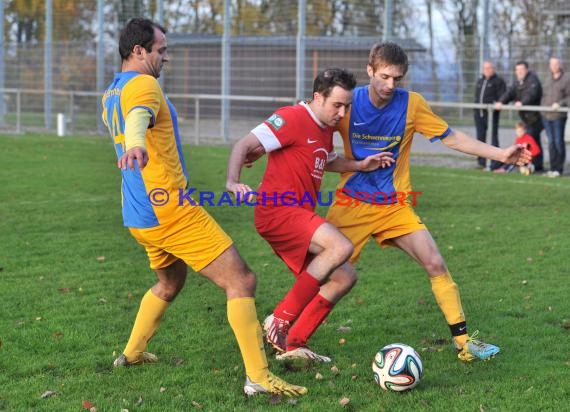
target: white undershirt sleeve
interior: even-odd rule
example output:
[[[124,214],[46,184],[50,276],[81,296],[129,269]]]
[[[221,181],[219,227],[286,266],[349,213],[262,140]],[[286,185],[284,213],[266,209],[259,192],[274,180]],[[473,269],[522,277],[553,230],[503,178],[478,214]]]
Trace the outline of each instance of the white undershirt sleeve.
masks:
[[[262,123],[257,126],[251,131],[257,138],[261,144],[264,148],[266,153],[276,150],[281,148],[282,146],[280,142],[273,132],[265,123]]]

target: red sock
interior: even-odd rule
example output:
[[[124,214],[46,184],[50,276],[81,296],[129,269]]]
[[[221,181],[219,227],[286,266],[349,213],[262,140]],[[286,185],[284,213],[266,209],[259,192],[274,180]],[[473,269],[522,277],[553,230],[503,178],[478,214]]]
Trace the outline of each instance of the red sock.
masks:
[[[304,347],[309,339],[330,312],[335,305],[319,294],[317,294],[303,311],[296,322],[289,331],[287,339],[287,351],[300,347]]]
[[[274,311],[274,316],[281,319],[291,322],[297,319],[307,304],[316,296],[320,289],[320,282],[306,271],[303,271],[297,278],[295,283],[293,286],[285,296],[281,302],[279,302]]]

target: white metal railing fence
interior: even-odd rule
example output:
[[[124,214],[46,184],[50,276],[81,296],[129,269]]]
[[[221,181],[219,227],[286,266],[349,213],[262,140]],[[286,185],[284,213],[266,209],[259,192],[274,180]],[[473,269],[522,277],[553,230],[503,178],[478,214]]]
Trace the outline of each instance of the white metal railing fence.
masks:
[[[230,95],[171,93],[167,95],[176,105],[183,103],[191,106],[187,116],[181,116],[181,129],[185,142],[197,144],[206,143],[220,144],[228,143],[243,136],[264,118],[241,112],[231,114],[229,120],[231,124],[229,135],[223,136],[225,128],[221,121],[221,114],[204,113],[203,102],[216,102],[221,106],[222,101],[237,102],[255,102],[263,105],[268,117],[276,107],[296,103],[295,97],[281,97]],[[5,88],[0,90],[5,97],[5,112],[0,114],[0,132],[8,134],[37,133],[55,133],[57,122],[50,122],[51,127],[46,127],[45,115],[42,104],[45,91],[41,90]],[[107,132],[102,125],[100,118],[101,93],[90,91],[74,91],[54,90],[52,93],[57,102],[54,118],[59,113],[65,116],[68,134],[98,134],[107,136]],[[436,113],[440,113],[451,125],[473,125],[472,109],[487,110],[490,115],[496,107],[492,104],[431,101],[429,103]],[[547,112],[569,112],[570,108],[564,107],[557,109],[541,106],[525,106],[503,105],[502,111],[514,113],[523,110]],[[488,116],[489,125],[488,134],[492,129],[492,116]],[[566,140],[570,142],[569,135],[569,126],[566,130]]]

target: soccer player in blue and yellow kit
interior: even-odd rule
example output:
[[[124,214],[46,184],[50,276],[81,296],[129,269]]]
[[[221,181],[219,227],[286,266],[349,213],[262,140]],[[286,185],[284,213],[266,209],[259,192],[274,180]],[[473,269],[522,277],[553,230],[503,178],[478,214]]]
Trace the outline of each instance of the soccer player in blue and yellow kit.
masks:
[[[200,206],[185,202],[180,206],[177,194],[189,184],[183,156],[175,108],[164,94],[157,80],[164,63],[169,61],[165,28],[150,20],[138,18],[128,21],[120,36],[119,49],[123,66],[103,95],[103,119],[113,139],[122,175],[122,210],[124,223],[138,242],[145,247],[152,268],[159,280],[143,297],[129,340],[122,354],[114,361],[114,366],[125,366],[157,361],[157,357],[146,351],[147,345],[157,329],[165,311],[183,287],[187,276],[187,265],[226,291],[228,321],[234,333],[244,361],[246,376],[244,391],[247,395],[263,393],[297,396],[307,392],[306,388],[290,384],[269,372],[254,300],[256,278],[239,255],[231,240],[208,213]]]
[[[408,70],[408,60],[405,51],[393,43],[381,43],[373,46],[370,52],[367,70],[371,84],[355,89],[350,114],[343,119],[339,128],[343,140],[346,157],[359,159],[379,151],[391,151],[396,162],[389,167],[368,173],[352,172],[342,174],[336,196],[326,218],[354,243],[354,251],[350,261],[355,263],[367,241],[372,237],[381,247],[394,246],[401,249],[420,264],[428,274],[435,298],[449,326],[455,347],[461,360],[488,359],[500,351],[498,347],[475,339],[477,332],[469,336],[458,289],[431,234],[415,213],[409,198],[404,200],[400,194],[411,192],[409,164],[410,151],[414,134],[419,132],[431,140],[441,140],[446,146],[461,152],[490,159],[509,164],[526,164],[530,158],[530,153],[521,144],[502,149],[481,142],[459,131],[451,129],[446,122],[434,113],[421,95],[398,87]],[[348,206],[346,201],[347,197],[353,200]]]

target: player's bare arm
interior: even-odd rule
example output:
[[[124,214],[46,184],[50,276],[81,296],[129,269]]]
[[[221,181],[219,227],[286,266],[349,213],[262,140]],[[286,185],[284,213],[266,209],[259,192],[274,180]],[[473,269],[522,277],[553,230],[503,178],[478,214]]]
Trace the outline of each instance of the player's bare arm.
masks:
[[[509,164],[523,165],[531,161],[531,153],[522,145],[513,145],[507,148],[501,148],[495,147],[477,140],[460,131],[454,130],[441,141],[449,148],[465,153],[494,160]]]
[[[381,152],[369,156],[364,159],[358,161],[358,160],[351,159],[340,155],[326,165],[325,170],[339,173],[356,171],[363,172],[368,172],[373,171],[379,168],[385,168],[390,166],[394,161],[391,152]]]
[[[263,155],[265,151],[258,139],[253,133],[250,133],[241,139],[233,146],[228,162],[226,185],[226,189],[231,192],[237,197],[239,193],[243,199],[246,193],[250,193],[248,200],[252,200],[253,195],[251,195],[252,190],[251,187],[246,184],[240,182],[241,170],[243,166],[249,167],[252,163]]]

